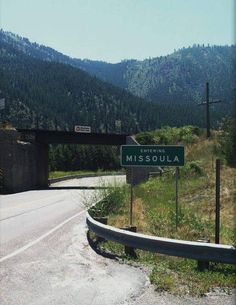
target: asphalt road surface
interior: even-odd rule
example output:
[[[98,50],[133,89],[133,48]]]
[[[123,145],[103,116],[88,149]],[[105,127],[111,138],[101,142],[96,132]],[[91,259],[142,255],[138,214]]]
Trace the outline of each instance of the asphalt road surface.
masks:
[[[1,265],[0,272],[0,305],[7,305],[106,305],[125,304],[129,305],[180,304],[233,304],[234,298],[230,296],[213,294],[203,299],[188,299],[178,298],[165,294],[157,294],[149,283],[146,272],[140,267],[129,266],[96,254],[89,246],[86,235],[85,215],[86,207],[90,204],[96,202],[102,194],[92,190],[85,190],[59,189],[53,190],[31,191],[10,195],[1,195],[0,200],[0,261]],[[97,186],[115,182],[120,183],[126,179],[123,175],[118,177],[111,176],[107,177],[75,179],[54,184],[56,186]]]

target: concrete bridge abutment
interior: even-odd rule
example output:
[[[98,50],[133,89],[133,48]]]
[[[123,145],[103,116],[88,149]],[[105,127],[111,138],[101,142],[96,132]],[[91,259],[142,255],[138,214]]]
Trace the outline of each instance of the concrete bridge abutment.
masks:
[[[20,133],[15,130],[10,130],[0,129],[0,167],[2,176],[1,181],[1,193],[12,193],[35,189],[44,188],[48,186],[48,144],[34,143],[20,140]]]

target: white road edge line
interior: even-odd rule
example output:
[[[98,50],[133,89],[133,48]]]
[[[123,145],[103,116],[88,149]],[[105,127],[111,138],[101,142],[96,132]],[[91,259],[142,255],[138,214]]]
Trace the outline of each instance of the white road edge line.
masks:
[[[24,246],[5,256],[1,258],[0,257],[0,262],[2,262],[19,254],[23,252],[29,248],[40,242],[40,241],[44,239],[51,234],[60,228],[73,219],[80,215],[87,212],[84,210],[78,213],[77,213],[71,217],[61,223],[46,233],[42,235],[38,238],[36,240],[32,241]]]

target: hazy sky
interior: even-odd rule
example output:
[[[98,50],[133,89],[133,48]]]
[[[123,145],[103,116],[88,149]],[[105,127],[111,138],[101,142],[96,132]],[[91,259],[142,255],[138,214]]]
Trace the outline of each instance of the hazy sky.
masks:
[[[131,58],[140,59],[168,54],[179,48],[197,43],[226,45],[234,43],[234,25],[233,20],[234,0],[0,0],[0,26],[4,29],[28,38],[32,41],[49,46],[73,57],[103,60],[113,62]]]

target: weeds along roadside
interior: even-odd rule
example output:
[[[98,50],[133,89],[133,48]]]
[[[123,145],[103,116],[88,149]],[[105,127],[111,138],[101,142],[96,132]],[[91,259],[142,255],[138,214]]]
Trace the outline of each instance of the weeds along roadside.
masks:
[[[116,171],[109,171],[107,170],[105,171],[101,169],[99,170],[93,171],[91,170],[70,171],[53,171],[49,172],[49,179],[65,177],[70,176],[80,175],[91,174],[97,174],[99,176],[101,174],[114,175],[118,172]]]
[[[230,265],[210,263],[210,271],[200,272],[197,269],[197,261],[155,254],[140,250],[135,250],[139,257],[135,261],[150,268],[150,280],[154,285],[158,291],[166,291],[176,295],[182,295],[201,296],[211,290],[217,288],[231,294],[231,289],[235,287],[235,267]],[[175,228],[173,202],[169,202],[167,208],[162,201],[152,201],[148,200],[158,191],[156,179],[151,179],[150,181],[135,188],[136,199],[134,205],[134,221],[138,228],[138,232],[159,236],[165,236],[182,239],[195,240],[207,234],[208,231],[214,230],[214,226],[208,226],[206,230],[204,224],[208,222],[203,220],[198,216],[194,215],[192,207],[181,212],[181,216],[180,227],[176,233]],[[129,187],[124,186],[101,191],[107,197],[89,211],[93,217],[99,217],[108,216],[108,224],[120,228],[128,225],[129,217]],[[125,255],[123,246],[114,242],[108,241],[97,244],[101,251],[115,254],[125,261],[133,262],[134,259]],[[164,193],[165,188],[170,189],[170,183],[173,181],[171,176],[160,181],[160,185],[164,188],[162,190]],[[197,183],[193,178],[192,188],[197,189],[202,188],[205,182]],[[166,198],[171,198],[172,191],[170,191]],[[227,230],[227,238],[230,237]]]
[[[214,195],[215,187],[214,162],[218,154],[218,144],[216,139],[209,141],[198,137],[186,147],[187,162],[180,172],[180,188],[179,193],[180,208],[179,225],[177,231],[175,223],[175,182],[174,171],[169,172],[160,178],[152,178],[147,182],[135,187],[134,218],[134,224],[141,233],[165,237],[195,241],[200,238],[207,237],[214,243],[214,206],[215,200]],[[180,295],[187,294],[198,296],[203,295],[216,287],[229,293],[235,285],[235,267],[224,264],[210,264],[210,270],[203,272],[198,272],[196,261],[149,253],[137,249],[138,261],[151,267],[150,280],[158,290]],[[108,216],[108,224],[118,227],[123,227],[129,224],[129,187],[123,186],[117,189],[109,189],[105,199],[91,211],[91,215],[99,217]],[[222,170],[221,215],[221,243],[228,244],[235,244],[235,225],[234,221],[235,187],[233,177],[235,170],[223,164]],[[112,242],[103,242],[98,246],[103,250],[116,253],[126,260],[133,260],[124,255],[124,247]]]

